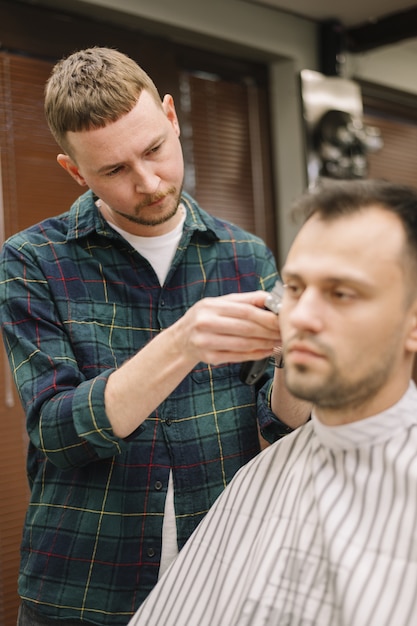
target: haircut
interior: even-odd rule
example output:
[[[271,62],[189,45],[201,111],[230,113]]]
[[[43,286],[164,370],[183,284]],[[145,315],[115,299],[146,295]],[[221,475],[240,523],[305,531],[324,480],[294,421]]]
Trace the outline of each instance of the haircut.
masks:
[[[329,221],[376,206],[383,208],[397,215],[403,225],[410,250],[417,260],[417,189],[412,187],[377,179],[347,180],[329,180],[321,182],[315,189],[302,195],[294,204],[292,208],[293,214],[297,219],[300,215],[304,222],[314,215],[325,221]]]
[[[156,86],[144,70],[128,56],[114,49],[101,47],[92,47],[74,53],[58,62],[54,67],[45,87],[45,98],[44,107],[46,119],[51,132],[58,144],[68,153],[67,133],[101,128],[130,112],[136,104],[141,93],[145,89],[149,92],[157,103],[162,106],[160,97]]]

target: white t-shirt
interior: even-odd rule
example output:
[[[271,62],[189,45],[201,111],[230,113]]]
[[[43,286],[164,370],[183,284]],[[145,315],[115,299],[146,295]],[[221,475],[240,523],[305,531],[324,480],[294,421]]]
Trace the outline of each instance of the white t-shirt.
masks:
[[[182,235],[186,212],[185,207],[180,205],[179,210],[182,214],[182,218],[177,226],[171,231],[163,235],[157,236],[145,237],[134,235],[109,222],[113,229],[123,236],[143,257],[147,259],[157,275],[161,285],[165,284],[164,283]]]

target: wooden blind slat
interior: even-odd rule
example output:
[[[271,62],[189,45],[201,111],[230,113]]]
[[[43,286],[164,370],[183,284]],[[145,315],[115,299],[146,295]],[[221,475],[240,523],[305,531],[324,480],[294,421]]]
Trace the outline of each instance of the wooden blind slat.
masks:
[[[255,182],[253,178],[253,164],[255,159],[259,166],[257,170],[263,173],[266,167],[257,145],[253,145],[250,132],[252,116],[259,115],[259,111],[253,112],[250,107],[250,98],[256,88],[243,82],[226,80],[214,75],[206,76],[190,71],[182,71],[182,78],[187,94],[187,107],[186,124],[191,130],[185,139],[185,153],[192,162],[186,165],[194,169],[194,187],[188,188],[205,210],[214,215],[227,220],[265,239],[270,247],[276,252],[275,228],[268,229],[264,226],[274,220],[271,202],[265,200],[271,192],[264,180]],[[265,195],[258,197],[259,189],[265,190]],[[256,120],[255,127],[260,128],[260,121]],[[257,138],[262,145],[263,136]],[[257,211],[263,212],[260,220]]]
[[[392,118],[368,113],[364,118],[366,124],[378,127],[381,132],[384,144],[380,151],[369,155],[369,164],[368,177],[383,178],[391,181],[416,187],[417,183],[417,123]]]

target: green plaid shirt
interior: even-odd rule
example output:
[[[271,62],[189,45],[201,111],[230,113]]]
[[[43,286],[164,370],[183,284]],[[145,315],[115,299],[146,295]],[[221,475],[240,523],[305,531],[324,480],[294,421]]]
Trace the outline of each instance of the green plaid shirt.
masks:
[[[260,239],[203,212],[186,193],[181,197],[187,211],[183,234],[165,284],[161,287],[150,264],[102,218],[95,205],[92,191],[86,193],[64,214],[49,219],[10,238],[3,247],[0,280],[0,300],[3,335],[14,379],[25,410],[30,440],[27,465],[31,496],[23,536],[19,594],[45,615],[56,619],[82,619],[100,625],[125,625],[157,581],[160,556],[163,514],[170,468],[173,472],[178,539],[180,549],[234,473],[259,451],[256,416],[266,428],[275,422],[267,403],[271,380],[259,392],[239,381],[239,365],[227,364],[215,368],[201,362],[131,437],[124,441],[114,436],[104,407],[104,392],[108,376],[161,331],[180,318],[190,306],[203,297],[272,288],[278,275],[273,256]]]

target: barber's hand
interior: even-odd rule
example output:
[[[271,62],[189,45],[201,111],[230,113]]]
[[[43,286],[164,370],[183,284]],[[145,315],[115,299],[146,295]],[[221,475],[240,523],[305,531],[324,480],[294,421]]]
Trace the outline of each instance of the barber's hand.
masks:
[[[277,315],[265,309],[264,305],[267,292],[260,291],[240,294],[232,294],[211,298],[204,298],[190,308],[182,318],[171,327],[177,333],[177,340],[190,359],[196,363],[200,361],[214,365],[226,362],[238,362],[263,359],[271,355],[274,347],[280,342],[279,320]]]

